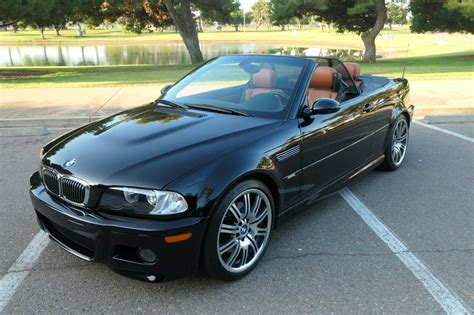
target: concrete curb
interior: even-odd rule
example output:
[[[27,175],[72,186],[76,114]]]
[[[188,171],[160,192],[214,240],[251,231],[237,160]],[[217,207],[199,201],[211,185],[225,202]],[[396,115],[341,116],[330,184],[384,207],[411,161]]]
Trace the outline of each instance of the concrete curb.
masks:
[[[0,128],[0,137],[4,137],[35,136],[44,136],[49,134],[49,132],[47,128],[43,126],[39,127],[22,127],[4,128]]]
[[[434,108],[426,107],[416,107],[415,105],[415,116],[421,118],[419,117],[434,116],[449,116],[470,115],[474,115],[474,107],[432,107]]]
[[[4,119],[0,119],[0,128],[23,127],[32,127],[41,126],[61,128],[76,127],[81,126],[100,119],[105,118],[101,116],[96,116],[91,118],[83,116],[84,117],[60,117],[48,118],[42,117],[20,118]]]
[[[442,115],[440,116],[427,116],[422,119],[423,122],[430,124],[434,124],[455,123],[474,123],[474,115]]]
[[[77,117],[58,117],[50,118],[40,117],[22,118],[0,119],[0,129],[13,128],[17,128],[21,127],[25,128],[44,127],[44,128],[49,127],[53,129],[58,128],[73,128],[81,126],[100,119],[105,118],[105,116],[96,116],[90,119],[85,116],[81,116]],[[472,111],[454,115],[422,115],[416,109],[414,118],[429,124],[458,123],[474,123],[474,108]]]

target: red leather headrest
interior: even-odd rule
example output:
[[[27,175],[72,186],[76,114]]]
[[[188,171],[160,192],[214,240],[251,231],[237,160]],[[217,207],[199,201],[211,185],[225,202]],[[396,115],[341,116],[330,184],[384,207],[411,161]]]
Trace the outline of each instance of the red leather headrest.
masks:
[[[275,85],[277,78],[276,72],[270,69],[260,69],[260,71],[252,75],[252,79],[253,87],[256,88],[273,88]]]
[[[332,89],[332,88],[334,84],[334,74],[338,72],[334,69],[330,67],[322,66],[318,66],[314,72],[310,82],[310,88],[325,88]]]
[[[345,68],[346,66],[347,72],[345,71],[342,65],[343,64],[338,64],[336,68],[336,70],[342,74],[342,78],[345,80],[351,79],[348,76],[347,71],[354,79],[355,79],[360,76],[361,71],[360,70],[360,65],[356,63],[346,62],[348,63],[344,63]]]
[[[347,62],[349,63],[344,63],[347,69],[350,74],[354,79],[360,76],[361,73],[360,66],[358,63],[351,63]]]

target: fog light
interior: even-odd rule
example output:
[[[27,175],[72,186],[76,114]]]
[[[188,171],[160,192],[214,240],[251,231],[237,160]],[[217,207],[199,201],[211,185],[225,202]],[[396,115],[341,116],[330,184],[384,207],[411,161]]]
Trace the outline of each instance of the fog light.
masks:
[[[148,263],[152,263],[155,262],[156,258],[156,255],[152,250],[148,249],[139,249],[138,252],[139,257],[144,261]]]

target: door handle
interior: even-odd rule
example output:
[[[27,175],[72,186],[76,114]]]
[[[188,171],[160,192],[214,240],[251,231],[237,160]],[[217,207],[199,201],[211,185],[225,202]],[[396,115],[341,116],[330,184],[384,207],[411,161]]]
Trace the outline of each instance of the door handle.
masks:
[[[366,113],[371,111],[375,106],[373,103],[368,103],[363,106],[363,111],[366,112]]]

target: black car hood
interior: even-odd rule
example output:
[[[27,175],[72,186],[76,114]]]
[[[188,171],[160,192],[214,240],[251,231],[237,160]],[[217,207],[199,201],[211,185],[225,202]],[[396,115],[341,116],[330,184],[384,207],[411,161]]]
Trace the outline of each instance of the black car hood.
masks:
[[[149,188],[161,188],[176,178],[200,165],[207,163],[270,132],[281,123],[281,121],[208,112],[159,107],[149,105],[118,114],[75,130],[49,143],[43,150],[43,164],[51,166],[66,174],[70,174],[87,181],[91,184],[120,185]],[[68,168],[64,167],[65,162],[76,159],[76,163]]]

